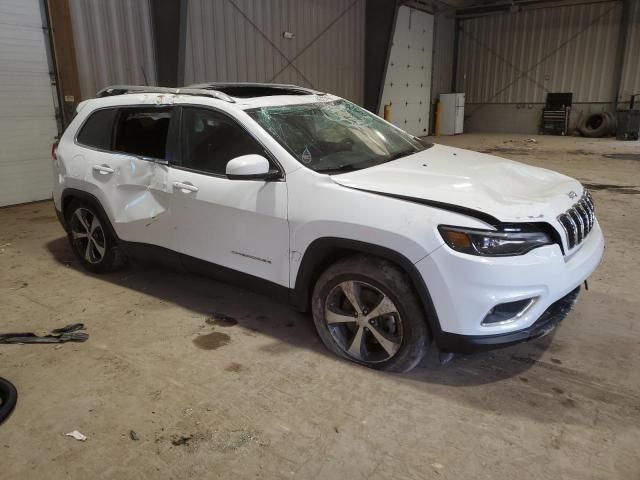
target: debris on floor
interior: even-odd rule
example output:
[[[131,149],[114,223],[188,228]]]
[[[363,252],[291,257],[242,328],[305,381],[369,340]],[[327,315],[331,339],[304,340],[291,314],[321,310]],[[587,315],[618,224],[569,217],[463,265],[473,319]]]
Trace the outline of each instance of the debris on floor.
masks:
[[[0,334],[0,344],[32,344],[78,342],[85,342],[89,337],[88,333],[79,331],[85,329],[84,324],[80,323],[68,325],[64,327],[52,330],[50,334],[40,336],[32,332],[8,333]]]
[[[87,440],[87,437],[83,434],[80,432],[76,430],[73,431],[65,434],[65,436],[68,436],[74,438],[74,439],[79,441],[83,441],[83,442]]]
[[[192,435],[176,435],[172,436],[171,441],[172,445],[177,446],[188,446],[193,437]]]
[[[439,353],[439,361],[440,365],[445,365],[449,363],[454,357],[454,353],[441,351]]]
[[[140,439],[138,434],[133,430],[130,430],[129,435],[132,441],[137,441]]]

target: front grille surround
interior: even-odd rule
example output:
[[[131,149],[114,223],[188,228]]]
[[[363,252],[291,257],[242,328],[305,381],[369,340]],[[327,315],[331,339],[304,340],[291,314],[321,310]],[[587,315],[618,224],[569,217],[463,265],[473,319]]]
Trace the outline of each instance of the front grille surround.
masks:
[[[585,190],[585,192],[579,201],[566,211],[557,217],[558,221],[564,229],[566,241],[569,251],[581,244],[591,231],[595,223],[595,206],[590,193]]]

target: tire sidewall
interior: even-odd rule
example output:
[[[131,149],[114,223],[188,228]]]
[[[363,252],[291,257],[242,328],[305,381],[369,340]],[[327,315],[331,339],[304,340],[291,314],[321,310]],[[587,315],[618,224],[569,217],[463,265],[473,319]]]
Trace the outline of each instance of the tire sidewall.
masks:
[[[341,357],[374,369],[403,372],[411,369],[419,362],[426,352],[427,346],[430,340],[424,316],[407,279],[398,272],[391,286],[386,284],[370,272],[335,272],[339,269],[330,268],[318,278],[312,297],[312,314],[317,331],[323,342],[332,352]],[[337,343],[329,329],[325,317],[325,307],[327,298],[332,289],[341,283],[350,280],[368,283],[389,297],[398,310],[402,321],[403,337],[400,349],[392,358],[382,362],[370,363],[349,356]],[[404,285],[398,285],[401,281]]]
[[[94,273],[100,273],[108,271],[113,263],[115,253],[114,251],[116,247],[115,242],[109,230],[109,227],[100,211],[90,203],[79,200],[74,200],[69,207],[67,212],[66,221],[69,228],[67,235],[68,240],[72,250],[77,259],[81,262],[82,266],[87,270]],[[88,210],[93,215],[97,217],[100,223],[103,233],[105,244],[105,254],[100,262],[94,263],[88,262],[84,257],[83,253],[78,250],[71,229],[71,221],[76,211],[81,208]]]

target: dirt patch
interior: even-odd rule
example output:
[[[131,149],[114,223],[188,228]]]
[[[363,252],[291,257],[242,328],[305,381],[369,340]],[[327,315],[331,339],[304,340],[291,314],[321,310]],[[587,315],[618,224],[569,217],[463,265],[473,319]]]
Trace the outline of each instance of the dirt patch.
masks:
[[[230,336],[224,333],[218,332],[214,332],[206,335],[201,335],[192,341],[197,347],[206,350],[214,350],[226,345],[230,344]]]
[[[598,155],[598,153],[596,152],[590,152],[585,150],[581,150],[580,149],[576,150],[568,150],[564,152],[566,155],[587,156],[594,155]]]
[[[604,154],[603,156],[607,158],[623,160],[640,160],[640,154],[632,153],[616,153],[612,154]]]
[[[640,189],[635,186],[628,186],[611,184],[593,183],[583,183],[584,186],[590,190],[595,191],[605,190],[612,191],[616,193],[627,194],[640,194]]]
[[[532,152],[517,148],[495,147],[491,148],[480,150],[481,153],[495,154],[522,155],[528,155]]]
[[[241,364],[236,362],[231,363],[225,367],[225,371],[236,373],[239,373],[246,370],[245,366]]]
[[[229,327],[237,325],[238,321],[234,317],[224,314],[218,313],[214,313],[211,317],[206,320],[206,323],[212,325],[223,327]]]
[[[230,430],[207,432],[198,432],[186,434],[175,434],[170,437],[170,444],[176,447],[181,447],[192,453],[199,449],[204,449],[223,452],[235,451],[251,443],[256,443],[259,445],[266,445],[260,439],[259,435],[256,431],[249,429],[238,429],[236,430]],[[163,437],[159,437],[156,441],[162,441]]]
[[[57,221],[56,217],[47,215],[48,216],[37,216],[28,218],[29,221],[33,223],[48,223]]]

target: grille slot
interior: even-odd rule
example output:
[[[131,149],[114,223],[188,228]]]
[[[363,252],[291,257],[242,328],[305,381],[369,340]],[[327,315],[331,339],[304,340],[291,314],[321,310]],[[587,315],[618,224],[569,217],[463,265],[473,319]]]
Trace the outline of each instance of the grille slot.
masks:
[[[587,236],[593,227],[595,222],[595,208],[592,197],[589,192],[585,192],[581,199],[567,211],[558,216],[558,220],[564,229],[566,236],[568,248],[571,249],[580,244]]]

